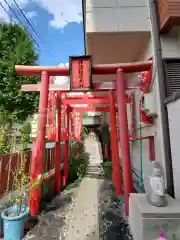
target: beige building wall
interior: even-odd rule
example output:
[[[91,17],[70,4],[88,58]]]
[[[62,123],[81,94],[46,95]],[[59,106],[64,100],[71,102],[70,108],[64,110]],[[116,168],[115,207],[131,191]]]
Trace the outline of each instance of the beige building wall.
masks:
[[[129,32],[144,31],[148,31],[149,27],[148,17],[148,13],[147,0],[86,0],[86,32],[88,33],[99,32],[97,33],[104,32]]]
[[[165,169],[165,162],[163,142],[163,135],[161,117],[160,103],[159,96],[159,89],[157,79],[155,62],[153,65],[152,84],[150,94],[152,95],[153,99],[155,112],[158,116],[156,117],[153,125],[150,125],[142,123],[142,136],[154,136],[155,142],[155,158],[156,160],[161,162],[161,163],[164,168],[164,172],[166,172]],[[148,176],[152,173],[152,166],[151,162],[149,158],[149,145],[148,140],[143,140],[142,143],[142,156],[143,176],[144,178]],[[140,141],[136,141],[133,143],[132,152],[133,152],[132,157],[132,163],[133,169],[139,176],[140,172],[141,159],[140,156],[141,155],[140,148]],[[153,57],[154,53],[153,44],[151,38],[150,38],[146,48],[144,49],[138,59],[139,61],[146,60],[150,57]],[[139,130],[140,126],[140,124],[139,126],[140,118],[139,108],[140,92],[136,91],[135,97],[136,105],[136,133],[138,137],[140,132]]]
[[[179,151],[180,147],[179,148],[180,130],[179,124],[180,120],[180,100],[178,99],[167,104],[168,115],[169,125],[170,141],[171,147],[172,169],[173,167],[174,188],[175,194],[176,199],[180,200],[180,186],[179,182],[180,170]],[[180,28],[179,26],[177,27],[173,27],[169,33],[170,34],[165,34],[161,35],[161,41],[162,57],[165,58],[180,58]],[[180,78],[175,78],[174,81],[178,80]]]
[[[180,28],[179,26],[177,27],[173,27],[169,34],[165,34],[161,35],[161,41],[162,57],[165,58],[180,58]]]
[[[150,22],[148,0],[86,0],[85,18],[86,38],[88,54],[92,54],[94,63],[101,64],[105,64],[123,62],[130,62],[147,60],[149,57],[153,57],[154,53],[153,44],[151,38],[151,26]],[[142,124],[142,136],[155,136],[155,156],[156,160],[160,161],[165,168],[164,156],[162,123],[159,95],[159,88],[158,84],[155,64],[153,64],[153,82],[150,95],[152,95],[157,116],[153,125]],[[163,55],[167,57],[170,51],[178,56],[180,50],[178,40],[179,42],[179,34],[177,32],[171,33],[173,36],[164,35],[162,39],[162,46],[167,45],[169,50],[163,48]],[[149,159],[149,147],[148,140],[142,140],[142,146],[143,152],[142,156],[143,160],[142,164],[144,177],[150,175],[152,170],[152,165]],[[132,163],[134,171],[139,175],[140,173],[140,141],[134,141],[132,149]],[[139,106],[140,92],[136,91],[135,95],[136,105],[136,132],[138,137],[139,131]],[[138,74],[130,74],[126,76],[127,78],[128,84],[138,84],[139,82]],[[116,76],[96,76],[95,80],[108,81],[114,81]],[[129,124],[130,125],[131,113],[127,104],[127,109]],[[109,123],[110,117],[109,113],[105,113],[104,116]]]

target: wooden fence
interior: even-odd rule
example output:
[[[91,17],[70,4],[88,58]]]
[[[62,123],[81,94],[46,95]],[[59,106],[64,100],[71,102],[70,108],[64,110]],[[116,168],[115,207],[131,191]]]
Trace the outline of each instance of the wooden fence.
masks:
[[[14,177],[16,173],[20,166],[20,154],[16,153],[14,154],[8,154],[0,155],[0,197],[5,194],[7,194],[12,191],[14,190]],[[54,148],[50,148],[45,150],[44,165],[44,173],[49,171],[53,169],[54,167],[55,150]],[[25,153],[25,174],[30,174],[31,153],[31,152],[32,151],[29,151]]]

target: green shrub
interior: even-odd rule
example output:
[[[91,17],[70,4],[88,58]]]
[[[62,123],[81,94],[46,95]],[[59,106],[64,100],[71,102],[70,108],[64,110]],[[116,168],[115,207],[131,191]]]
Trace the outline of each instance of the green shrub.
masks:
[[[84,150],[84,148],[80,147],[80,149],[78,149],[78,155],[74,155],[72,150],[71,152],[69,160],[68,180],[68,184],[69,184],[77,180],[77,179],[81,179],[85,176],[87,168],[89,156],[88,155]],[[73,145],[72,146],[73,148]]]
[[[106,179],[112,180],[112,174],[113,170],[112,165],[112,160],[113,159],[109,158],[105,160],[102,165],[103,167],[105,178],[108,178]],[[120,165],[120,176],[121,180],[120,180],[123,187],[123,179],[122,172],[122,168]]]
[[[111,179],[112,179],[112,162],[111,158],[109,158],[105,160],[104,161],[102,165],[103,165],[104,174],[106,178]]]

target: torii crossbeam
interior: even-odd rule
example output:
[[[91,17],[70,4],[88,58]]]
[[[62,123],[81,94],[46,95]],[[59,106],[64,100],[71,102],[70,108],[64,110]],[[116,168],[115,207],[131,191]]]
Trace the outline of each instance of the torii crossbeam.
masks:
[[[120,170],[116,124],[115,113],[116,115],[115,101],[117,102],[118,116],[118,129],[120,138],[122,162],[124,191],[125,207],[126,216],[128,214],[129,194],[133,191],[132,182],[132,174],[130,156],[127,113],[126,106],[126,85],[124,73],[140,72],[152,70],[152,61],[103,65],[92,65],[92,59],[88,56],[81,56],[79,57],[70,57],[70,67],[62,67],[20,66],[16,66],[16,70],[17,74],[27,76],[41,76],[41,84],[39,85],[23,86],[22,89],[26,91],[30,89],[34,91],[40,91],[39,113],[38,136],[36,140],[36,151],[32,156],[31,179],[36,179],[43,171],[43,165],[44,147],[46,131],[48,99],[49,88],[56,92],[83,91],[87,92],[109,90],[109,98],[111,133],[111,137],[113,141],[112,149],[113,181],[116,187],[118,195],[121,195],[120,174]],[[61,132],[61,125],[60,112],[59,110],[56,138],[56,153],[55,176],[55,190],[56,192],[60,190],[60,167],[59,160],[61,156],[60,138]],[[115,74],[116,78],[115,85],[104,89],[99,88],[94,86],[92,82],[92,74],[95,75]],[[70,76],[70,85],[69,89],[57,89],[57,86],[53,85],[49,85],[49,76]],[[41,187],[40,187],[32,192],[30,198],[30,205],[31,215],[34,215],[38,213],[40,209],[40,205]],[[62,103],[60,98],[57,94],[57,109],[59,109]],[[114,89],[116,92],[116,101],[115,100],[113,94]],[[90,99],[95,102],[98,99]],[[69,99],[65,99],[65,101],[69,101]]]

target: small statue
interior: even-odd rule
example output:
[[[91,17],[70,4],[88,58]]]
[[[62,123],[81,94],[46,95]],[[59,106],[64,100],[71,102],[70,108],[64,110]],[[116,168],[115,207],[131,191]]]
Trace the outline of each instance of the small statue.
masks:
[[[153,166],[153,172],[151,177],[149,177],[149,179],[147,183],[147,186],[145,186],[147,195],[147,198],[150,204],[151,204],[158,207],[163,207],[167,206],[167,201],[165,197],[165,187],[164,176],[164,172],[162,167],[160,163],[156,161],[154,161],[152,162]]]

